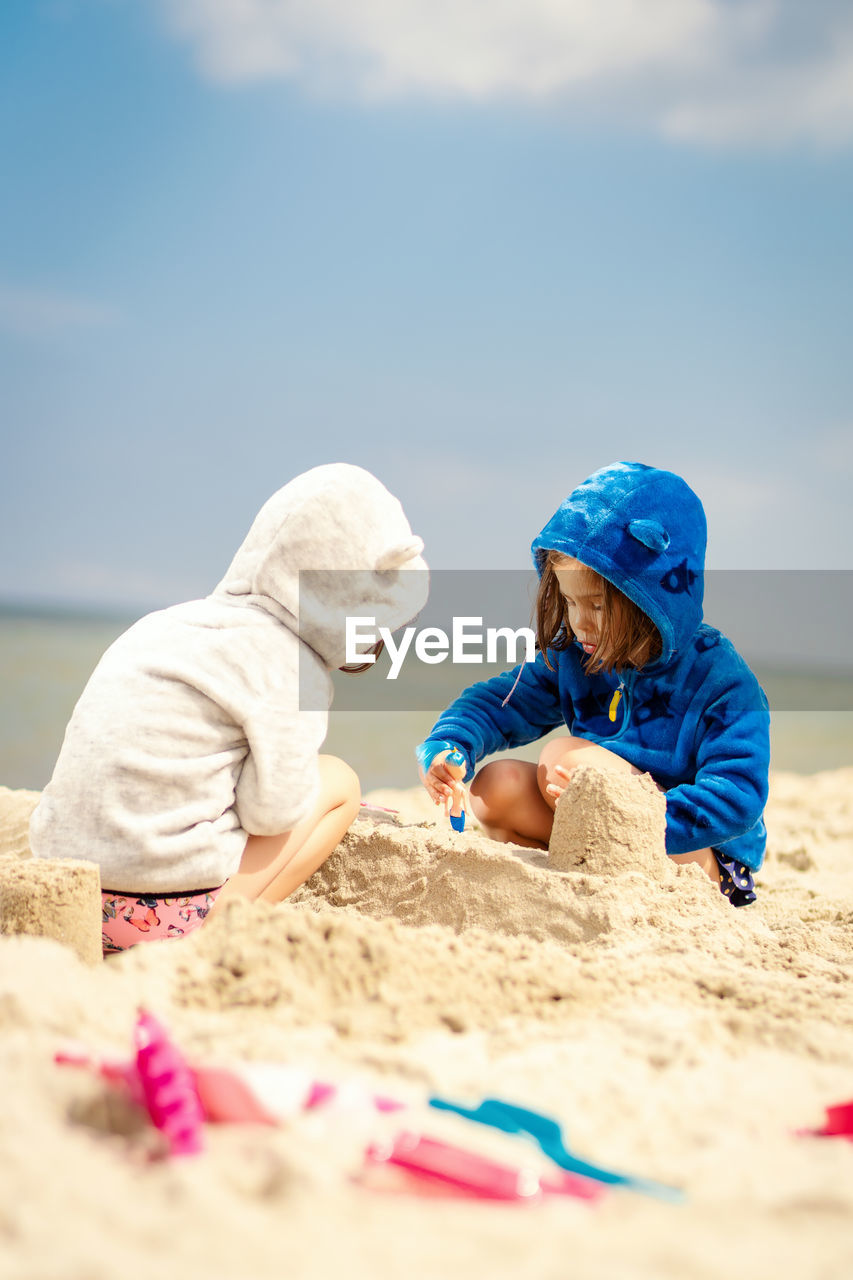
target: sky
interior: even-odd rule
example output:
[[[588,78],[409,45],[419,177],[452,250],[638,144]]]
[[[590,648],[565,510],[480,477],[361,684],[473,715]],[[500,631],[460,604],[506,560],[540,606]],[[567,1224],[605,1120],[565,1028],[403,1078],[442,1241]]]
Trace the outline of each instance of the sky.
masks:
[[[293,475],[323,461],[354,461],[374,471],[401,500],[435,568],[526,568],[531,540],[569,491],[594,469],[622,458],[678,470],[702,497],[709,519],[709,564],[718,568],[853,569],[853,453],[853,9],[847,0],[324,0],[5,0],[0,10],[0,600],[140,611],[205,594],[218,582],[262,502]]]

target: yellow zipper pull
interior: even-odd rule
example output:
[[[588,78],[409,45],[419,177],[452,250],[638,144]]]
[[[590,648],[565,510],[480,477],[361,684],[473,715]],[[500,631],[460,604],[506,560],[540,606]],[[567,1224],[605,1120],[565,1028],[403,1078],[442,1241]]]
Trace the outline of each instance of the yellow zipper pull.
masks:
[[[617,710],[622,694],[622,685],[619,686],[614,692],[609,706],[608,715],[610,721],[615,722],[617,714]]]

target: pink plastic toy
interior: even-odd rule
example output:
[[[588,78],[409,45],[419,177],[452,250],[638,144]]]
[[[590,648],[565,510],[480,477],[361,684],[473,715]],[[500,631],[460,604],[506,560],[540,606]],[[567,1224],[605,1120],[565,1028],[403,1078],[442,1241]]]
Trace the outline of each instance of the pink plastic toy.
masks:
[[[144,1106],[144,1098],[135,1060],[130,1061],[110,1058],[94,1060],[85,1048],[73,1043],[54,1053],[54,1061],[59,1065],[81,1067],[93,1070],[103,1078],[111,1082],[124,1085],[128,1090],[133,1101],[139,1105]]]
[[[386,815],[399,816],[399,810],[382,806],[372,804],[362,801],[360,805],[360,814],[364,816],[379,816]]]
[[[152,1122],[166,1137],[173,1156],[196,1154],[203,1149],[202,1127],[204,1118],[192,1072],[181,1054],[158,1021],[146,1011],[140,1011],[135,1030],[136,1068],[141,1086],[143,1101]]]
[[[487,1200],[518,1202],[530,1204],[540,1202],[544,1195],[564,1195],[595,1202],[605,1190],[583,1178],[559,1170],[551,1177],[540,1177],[533,1169],[508,1165],[437,1139],[403,1130],[389,1143],[373,1143],[366,1149],[366,1165],[392,1165],[425,1182],[443,1184],[450,1190]]]
[[[137,1053],[133,1059],[95,1058],[82,1046],[68,1045],[55,1053],[54,1060],[60,1065],[84,1067],[127,1089],[133,1101],[147,1110],[153,1123],[165,1131],[162,1121],[164,1106],[170,1116],[183,1114],[191,1118],[197,1107],[202,1120],[215,1123],[251,1123],[275,1126],[302,1112],[326,1108],[337,1113],[387,1113],[402,1110],[406,1104],[390,1096],[372,1093],[358,1086],[337,1084],[315,1079],[309,1071],[285,1066],[266,1066],[250,1063],[234,1069],[212,1066],[192,1066],[184,1060],[161,1025],[150,1015],[141,1014],[136,1030]],[[178,1146],[186,1154],[185,1138],[178,1137]]]
[[[326,1109],[333,1125],[353,1116],[395,1113],[406,1109],[406,1104],[390,1096],[375,1094],[355,1083],[341,1086],[314,1078],[309,1071],[251,1063],[237,1069],[190,1066],[156,1018],[142,1010],[135,1027],[135,1058],[130,1061],[94,1059],[82,1048],[73,1045],[55,1053],[55,1062],[92,1069],[108,1080],[126,1087],[133,1099],[146,1109],[153,1125],[164,1134],[173,1157],[200,1153],[204,1121],[276,1125],[301,1113]],[[505,1164],[426,1135],[402,1131],[389,1142],[373,1142],[365,1152],[365,1171],[393,1167],[423,1194],[460,1194],[493,1201],[535,1203],[552,1194],[595,1202],[604,1188],[586,1178],[559,1168],[544,1174],[531,1167]]]
[[[825,1108],[826,1119],[823,1126],[817,1129],[806,1129],[798,1131],[799,1136],[844,1137],[849,1141],[853,1141],[853,1100]]]

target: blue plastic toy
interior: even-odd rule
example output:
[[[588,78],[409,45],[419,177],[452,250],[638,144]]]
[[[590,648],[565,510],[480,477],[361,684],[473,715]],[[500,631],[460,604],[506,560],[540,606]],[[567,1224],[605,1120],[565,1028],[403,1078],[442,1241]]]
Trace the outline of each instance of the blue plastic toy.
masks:
[[[535,1141],[544,1154],[562,1169],[611,1185],[620,1185],[675,1203],[683,1200],[683,1194],[679,1189],[649,1180],[618,1173],[587,1162],[573,1155],[565,1144],[560,1126],[555,1120],[540,1113],[494,1099],[486,1099],[476,1108],[468,1108],[439,1097],[432,1097],[429,1105],[437,1109],[448,1111],[507,1133],[525,1135]]]

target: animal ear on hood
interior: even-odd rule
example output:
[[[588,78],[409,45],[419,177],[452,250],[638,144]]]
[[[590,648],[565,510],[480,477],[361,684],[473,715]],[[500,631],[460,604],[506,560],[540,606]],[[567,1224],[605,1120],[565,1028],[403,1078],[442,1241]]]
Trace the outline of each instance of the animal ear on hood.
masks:
[[[707,530],[702,502],[685,481],[675,473],[635,462],[618,462],[598,470],[572,492],[534,540],[531,548],[537,572],[541,575],[547,551],[554,550],[574,558],[601,575],[639,607],[649,617],[660,634],[663,647],[660,662],[668,663],[675,652],[684,648],[701,622]]]
[[[377,571],[386,571],[400,568],[409,562],[417,558],[424,550],[423,540],[417,536],[412,536],[387,550],[379,557],[375,566]]]
[[[629,523],[626,528],[631,536],[650,550],[658,554],[666,550],[670,542],[670,535],[659,521],[648,519],[633,519]]]

